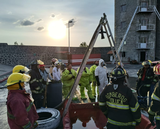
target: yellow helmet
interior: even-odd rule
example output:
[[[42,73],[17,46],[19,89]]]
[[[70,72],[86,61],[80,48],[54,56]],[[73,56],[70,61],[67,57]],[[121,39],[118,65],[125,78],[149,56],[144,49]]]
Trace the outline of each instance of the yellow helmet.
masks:
[[[43,61],[39,60],[33,60],[31,63],[31,65],[43,65],[45,63]]]
[[[17,65],[13,68],[12,72],[15,73],[26,73],[30,70],[28,68],[22,65]]]
[[[18,83],[27,82],[30,80],[30,76],[26,74],[18,73],[13,73],[8,77],[7,82],[5,86],[7,86],[7,87]]]

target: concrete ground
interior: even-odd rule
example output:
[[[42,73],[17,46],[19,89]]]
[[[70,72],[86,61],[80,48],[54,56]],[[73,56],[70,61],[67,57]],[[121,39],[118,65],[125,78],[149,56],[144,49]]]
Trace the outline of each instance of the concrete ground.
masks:
[[[9,129],[9,127],[7,121],[7,116],[6,112],[7,114],[6,103],[6,99],[8,92],[8,90],[6,89],[0,89],[0,119],[1,117],[0,122],[0,129]],[[129,75],[129,82],[130,84],[133,89],[135,88],[135,84],[136,82],[137,76],[136,74],[138,70],[142,67],[141,65],[137,65],[125,64],[124,67],[128,73]],[[8,66],[0,64],[0,75],[10,71],[12,70],[13,66]],[[108,72],[112,72],[111,71],[115,66],[116,65],[108,64],[107,63]],[[6,82],[6,81],[2,83],[0,83],[0,86],[4,86]],[[76,70],[79,66],[74,66],[72,67]],[[89,67],[92,65],[87,65],[87,67]]]
[[[0,65],[0,75],[5,74],[3,73],[10,72],[13,68],[13,66],[9,66],[1,64]]]

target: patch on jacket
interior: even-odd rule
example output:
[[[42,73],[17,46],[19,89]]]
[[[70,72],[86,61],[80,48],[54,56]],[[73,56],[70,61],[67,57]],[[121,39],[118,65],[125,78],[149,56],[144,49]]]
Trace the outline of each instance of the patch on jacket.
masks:
[[[118,87],[118,84],[114,84],[113,87],[115,91]]]

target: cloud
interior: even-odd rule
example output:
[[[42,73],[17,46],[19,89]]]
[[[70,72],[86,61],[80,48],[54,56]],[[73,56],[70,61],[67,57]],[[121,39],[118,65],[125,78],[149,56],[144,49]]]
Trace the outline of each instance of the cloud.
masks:
[[[50,17],[53,18],[56,16],[53,14],[52,13]]]
[[[38,27],[37,30],[39,31],[43,31],[44,29],[44,27]]]
[[[13,24],[16,24],[20,22],[20,20],[15,21],[17,22],[13,22]]]
[[[74,26],[74,25],[76,21],[73,19],[72,19],[68,21],[69,22],[65,24],[67,28],[70,27]]]
[[[24,20],[20,22],[20,25],[23,26],[30,26],[34,24],[35,23],[29,20]]]
[[[10,10],[7,14],[11,15],[12,13]]]
[[[38,22],[43,21],[41,20],[43,19],[39,19],[39,20],[36,21]]]

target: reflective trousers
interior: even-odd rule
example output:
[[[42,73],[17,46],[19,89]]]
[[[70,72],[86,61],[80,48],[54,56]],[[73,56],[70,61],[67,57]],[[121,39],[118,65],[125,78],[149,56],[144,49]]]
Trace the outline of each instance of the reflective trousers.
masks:
[[[99,90],[97,86],[97,82],[95,81],[93,81],[92,84],[92,95],[95,96],[96,96],[96,87],[97,89],[97,93],[99,96]]]
[[[92,93],[91,87],[89,83],[88,85],[84,86],[85,85],[81,85],[80,88],[81,97],[82,99],[85,98],[85,89],[83,88],[85,88],[89,91],[87,92],[89,97],[89,98],[93,98]]]

